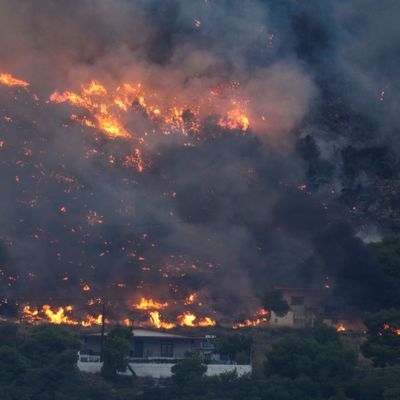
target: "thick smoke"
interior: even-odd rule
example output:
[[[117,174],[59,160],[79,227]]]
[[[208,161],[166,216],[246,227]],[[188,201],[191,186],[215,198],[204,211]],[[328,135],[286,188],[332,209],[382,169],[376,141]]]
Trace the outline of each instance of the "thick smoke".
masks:
[[[0,232],[1,295],[38,304],[52,300],[58,304],[98,297],[129,304],[142,293],[163,299],[183,298],[193,291],[199,292],[207,307],[219,312],[244,311],[254,306],[265,288],[278,285],[322,287],[327,275],[338,280],[338,288],[347,293],[349,284],[357,281],[358,266],[369,260],[356,294],[359,303],[379,275],[378,267],[355,232],[371,226],[383,231],[398,229],[376,211],[376,199],[370,193],[379,181],[391,186],[398,174],[397,141],[399,98],[396,49],[399,39],[395,1],[343,1],[306,4],[295,1],[179,1],[143,0],[19,1],[5,0],[0,3],[0,69],[31,82],[31,92],[0,87],[1,180],[2,184]],[[150,164],[141,175],[120,161],[135,145],[124,140],[110,140],[70,121],[71,107],[44,102],[54,90],[76,90],[94,78],[113,88],[124,82],[140,82],[149,90],[159,93],[162,103],[169,104],[177,99],[191,108],[207,97],[211,87],[239,82],[239,93],[248,100],[249,132],[222,129],[214,121],[228,110],[226,100],[206,107],[209,115],[195,146],[184,146],[182,137],[157,135],[149,138],[147,150]],[[136,113],[128,123],[134,129],[147,124]],[[83,294],[81,288],[87,282],[93,290]],[[38,101],[32,99],[33,92],[40,96]]]

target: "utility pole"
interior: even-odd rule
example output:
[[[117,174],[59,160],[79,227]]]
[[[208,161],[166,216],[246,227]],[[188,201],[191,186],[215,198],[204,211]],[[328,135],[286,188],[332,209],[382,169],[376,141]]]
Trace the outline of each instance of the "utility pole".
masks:
[[[101,332],[100,351],[100,362],[104,361],[103,360],[103,351],[104,343],[105,325],[105,302],[103,299],[102,308],[102,319]]]

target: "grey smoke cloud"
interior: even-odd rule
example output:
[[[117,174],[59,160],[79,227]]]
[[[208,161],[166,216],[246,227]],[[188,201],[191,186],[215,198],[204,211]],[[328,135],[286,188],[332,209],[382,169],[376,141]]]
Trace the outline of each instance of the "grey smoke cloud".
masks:
[[[388,56],[396,44],[390,10],[398,6],[388,1],[388,8],[361,7],[358,1],[310,7],[297,2],[239,1],[39,1],[1,1],[0,6],[0,68],[30,82],[42,101],[38,104],[26,93],[0,88],[1,115],[10,115],[13,122],[1,121],[0,140],[5,139],[0,173],[2,182],[0,233],[5,255],[0,261],[6,276],[18,276],[17,282],[8,288],[6,278],[0,282],[4,294],[14,297],[84,298],[80,288],[84,282],[90,282],[93,289],[87,296],[107,296],[128,304],[139,293],[152,293],[153,297],[183,296],[194,290],[213,300],[207,306],[223,313],[235,304],[237,311],[253,307],[255,299],[270,285],[283,284],[320,286],[327,269],[333,275],[338,272],[326,261],[332,256],[316,238],[329,237],[332,222],[344,217],[349,220],[347,206],[331,189],[345,186],[350,181],[342,151],[352,145],[358,158],[362,149],[395,143],[397,76]],[[192,107],[209,97],[210,87],[240,81],[238,92],[247,99],[251,129],[249,133],[223,131],[214,120],[229,109],[229,98],[203,105],[209,115],[195,147],[184,147],[182,137],[150,136],[146,150],[153,164],[140,175],[120,162],[135,145],[122,140],[110,141],[70,121],[71,107],[44,103],[52,91],[78,88],[94,78],[113,88],[125,81],[142,83],[148,90],[159,92],[162,105],[177,100]],[[127,119],[133,130],[149,123],[133,111]],[[352,179],[357,181],[367,168],[360,160]],[[305,279],[302,268],[308,263],[316,266]],[[344,244],[353,243],[353,230],[344,230],[349,238]],[[381,86],[387,88],[384,101],[379,100]],[[306,137],[313,137],[315,152],[312,148]],[[117,287],[121,281],[128,285],[126,290]],[[299,153],[299,142],[307,145]]]

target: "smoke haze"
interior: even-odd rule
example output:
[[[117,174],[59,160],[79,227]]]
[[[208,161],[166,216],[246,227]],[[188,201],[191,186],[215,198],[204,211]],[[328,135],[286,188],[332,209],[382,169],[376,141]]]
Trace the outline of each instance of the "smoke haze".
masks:
[[[102,297],[128,305],[143,294],[159,299],[183,298],[195,291],[211,313],[246,312],[254,308],[265,289],[274,286],[302,286],[322,288],[328,278],[347,294],[351,282],[357,282],[356,306],[379,300],[379,293],[367,299],[372,282],[381,282],[380,272],[365,243],[359,237],[359,231],[397,232],[398,227],[374,211],[375,198],[364,194],[376,190],[377,180],[390,186],[398,178],[399,85],[397,52],[399,44],[397,2],[364,0],[306,3],[295,1],[135,0],[27,1],[1,0],[0,5],[0,70],[31,83],[28,90],[0,87],[0,145],[2,195],[0,199],[0,295],[41,305],[51,298],[56,304]],[[196,137],[158,132],[136,104],[126,115],[124,123],[130,132],[151,132],[146,139],[144,169],[141,173],[124,161],[137,147],[136,139],[111,139],[70,119],[70,115],[80,113],[68,104],[55,104],[47,100],[53,92],[76,91],[94,79],[113,90],[125,82],[139,84],[156,95],[161,109],[175,103],[194,109],[201,106],[201,130]],[[227,129],[217,123],[235,104],[245,109],[250,129]],[[92,290],[82,293],[82,285],[89,284]],[[209,101],[211,89],[221,91]],[[390,205],[397,212],[399,205],[395,202]]]

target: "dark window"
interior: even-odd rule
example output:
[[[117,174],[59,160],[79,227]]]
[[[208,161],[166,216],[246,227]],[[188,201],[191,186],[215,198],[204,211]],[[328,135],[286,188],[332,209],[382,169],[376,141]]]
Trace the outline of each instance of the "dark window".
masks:
[[[173,342],[171,341],[162,341],[161,344],[161,357],[173,357]]]
[[[139,339],[134,339],[134,341],[133,348],[134,346],[133,353],[132,357],[142,358],[143,356],[143,341]]]
[[[304,297],[298,296],[292,296],[291,299],[291,305],[304,305]]]

